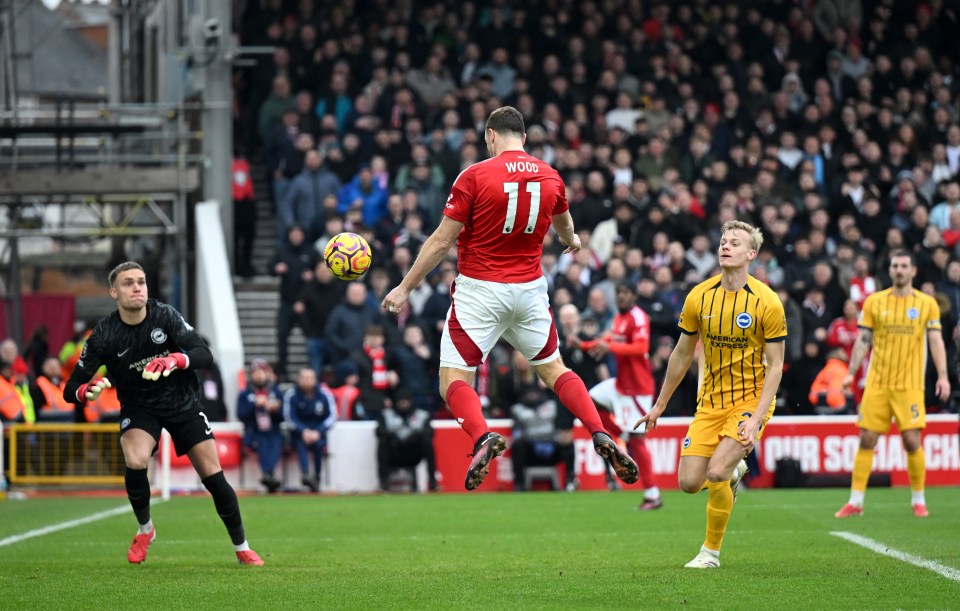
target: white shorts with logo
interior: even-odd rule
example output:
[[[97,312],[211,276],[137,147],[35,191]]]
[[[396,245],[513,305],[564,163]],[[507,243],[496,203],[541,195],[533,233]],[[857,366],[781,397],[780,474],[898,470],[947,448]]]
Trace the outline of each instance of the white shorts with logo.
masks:
[[[648,413],[652,407],[653,399],[652,395],[623,395],[616,388],[616,378],[608,378],[590,389],[589,393],[594,402],[613,413],[615,422],[623,429],[624,435],[632,433],[639,434],[646,433],[646,422],[642,426],[633,432],[633,426],[637,420]]]
[[[451,302],[441,340],[440,359],[441,366],[473,371],[486,358],[501,336],[534,365],[546,363],[559,357],[558,337],[547,294],[547,280],[542,277],[526,283],[502,283],[474,279],[459,274],[451,290]]]

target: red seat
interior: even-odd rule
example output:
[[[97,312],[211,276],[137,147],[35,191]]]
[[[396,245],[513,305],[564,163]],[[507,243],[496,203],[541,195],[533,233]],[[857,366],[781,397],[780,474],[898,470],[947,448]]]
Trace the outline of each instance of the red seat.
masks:
[[[223,469],[238,467],[242,460],[242,438],[240,434],[229,432],[221,432],[216,434],[215,440],[218,456]],[[190,467],[191,463],[187,455],[177,456],[175,451],[171,451],[170,464],[171,468],[177,468]],[[164,443],[161,443],[158,450],[158,458],[162,460]],[[172,442],[171,443],[171,450],[173,450]]]
[[[225,469],[239,466],[242,461],[242,436],[238,433],[229,433],[223,432],[216,435],[216,445],[221,467]]]

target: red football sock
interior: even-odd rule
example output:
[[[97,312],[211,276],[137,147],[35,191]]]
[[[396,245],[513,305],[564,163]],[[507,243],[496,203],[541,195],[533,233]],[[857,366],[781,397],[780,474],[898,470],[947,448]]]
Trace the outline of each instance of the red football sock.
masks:
[[[446,400],[450,410],[465,432],[469,435],[475,443],[490,430],[483,416],[480,399],[475,390],[462,380],[456,380],[448,386]]]
[[[616,422],[613,417],[613,415],[609,410],[598,408],[598,413],[601,423],[607,432],[614,438],[619,438],[623,431],[621,427]]]
[[[562,404],[587,428],[591,435],[598,432],[607,432],[603,427],[597,409],[582,380],[578,375],[571,371],[567,371],[556,380],[554,390]]]
[[[631,436],[628,442],[628,452],[638,465],[639,475],[639,482],[644,489],[650,488],[656,485],[654,479],[652,465],[652,459],[643,437],[635,436]]]

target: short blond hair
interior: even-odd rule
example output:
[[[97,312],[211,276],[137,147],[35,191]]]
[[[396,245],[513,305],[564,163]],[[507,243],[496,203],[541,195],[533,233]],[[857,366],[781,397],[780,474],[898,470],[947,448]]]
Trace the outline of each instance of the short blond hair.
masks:
[[[751,248],[756,251],[759,251],[763,243],[763,236],[760,229],[740,220],[732,220],[725,222],[722,226],[721,236],[729,231],[738,229],[744,231],[749,235],[751,243]]]

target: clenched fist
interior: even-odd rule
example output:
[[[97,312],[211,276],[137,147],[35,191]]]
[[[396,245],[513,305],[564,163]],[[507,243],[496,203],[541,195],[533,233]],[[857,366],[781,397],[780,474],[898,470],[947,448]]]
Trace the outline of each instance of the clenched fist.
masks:
[[[104,389],[112,387],[111,382],[106,378],[100,378],[100,379],[81,385],[76,392],[77,399],[84,402],[95,401],[100,395]]]

